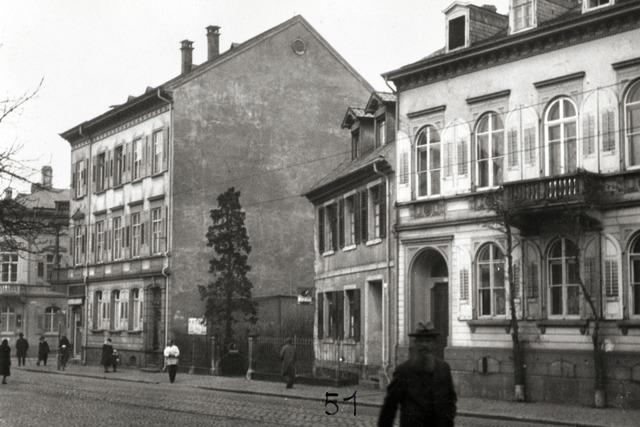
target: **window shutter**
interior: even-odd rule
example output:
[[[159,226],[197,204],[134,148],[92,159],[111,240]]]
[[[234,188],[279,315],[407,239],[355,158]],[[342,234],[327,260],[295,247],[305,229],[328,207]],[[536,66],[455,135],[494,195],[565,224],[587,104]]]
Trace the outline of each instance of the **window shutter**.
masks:
[[[387,213],[386,210],[387,209],[386,202],[386,184],[380,184],[379,189],[379,199],[380,211],[379,220],[380,238],[386,238],[386,217]]]
[[[324,215],[325,217],[324,207],[320,207],[318,210],[318,248],[320,256],[325,250],[325,244],[324,240],[325,234],[325,226],[324,221],[325,223]]]
[[[107,158],[106,169],[107,167],[106,180],[105,187],[110,189],[113,185],[113,164],[114,152],[115,151],[111,150],[107,152]]]
[[[353,337],[356,342],[360,342],[361,326],[360,303],[360,291],[361,290],[357,289],[353,291],[353,296],[354,300],[353,305],[354,313],[351,314],[354,318],[354,337]]]
[[[162,220],[163,233],[161,237],[161,242],[160,246],[164,252],[168,250],[168,205],[164,210],[164,214]]]
[[[89,159],[85,159],[84,162],[84,166],[81,171],[82,190],[81,195],[83,196],[87,194],[88,190],[88,179],[89,163]]]
[[[75,263],[75,226],[70,226],[69,229],[69,247],[70,251],[71,263],[73,266]]]
[[[77,177],[76,170],[76,163],[73,163],[71,167],[71,193],[74,198],[76,194],[76,175]]]
[[[337,338],[341,340],[344,338],[344,292],[339,291],[335,293],[336,295],[336,315],[337,325],[336,323]]]
[[[116,307],[115,306],[115,294],[112,290],[109,295],[109,300],[110,304],[109,311],[109,330],[113,330],[117,329],[117,321],[115,318]]]
[[[518,167],[518,151],[517,130],[515,129],[509,129],[507,136],[508,140],[508,167]]]
[[[170,134],[168,126],[164,131],[163,134],[164,138],[163,139],[162,163],[162,170],[165,171],[168,169],[168,156],[169,138]]]
[[[338,240],[339,248],[343,248],[345,244],[345,237],[344,214],[344,199],[340,198],[338,202]]]
[[[530,165],[535,165],[536,162],[535,157],[535,128],[530,127],[524,130],[524,146],[525,154],[524,156],[525,160],[525,164]]]
[[[528,270],[527,275],[527,297],[532,298],[538,298],[538,265],[534,262],[530,262],[527,267]]]
[[[324,293],[317,293],[317,311],[318,309],[317,318],[317,338],[320,339],[324,338]]]
[[[151,218],[150,211],[149,210],[141,212],[141,246],[142,244],[141,253],[142,255],[146,255],[151,254]]]
[[[329,211],[330,215],[329,216],[330,223],[331,241],[332,245],[331,249],[335,251],[338,249],[338,221],[337,204],[333,204],[329,206]]]
[[[602,149],[606,152],[615,150],[615,118],[613,110],[607,110],[602,113]]]
[[[97,297],[97,293],[94,293],[93,299],[94,299],[92,310],[93,329],[99,329],[98,318],[99,312],[101,308]]]
[[[464,175],[468,173],[468,169],[467,152],[466,142],[464,139],[460,139],[457,144],[457,175]]]
[[[88,232],[87,227],[86,225],[82,225],[81,232],[81,244],[82,256],[84,256],[87,251],[87,246]]]
[[[126,214],[128,215],[123,215],[124,221],[123,219],[124,225],[122,229],[122,238],[123,254],[124,258],[130,258],[130,215]]]
[[[360,197],[359,193],[355,193],[353,197],[353,209],[354,215],[353,213],[354,227],[354,244],[356,245],[361,242],[360,231]]]
[[[619,296],[618,285],[618,262],[614,259],[610,259],[604,261],[605,279],[605,288],[607,297],[615,297]]]
[[[92,263],[95,263],[96,259],[96,236],[95,225],[94,225],[90,227],[90,258]]]
[[[452,150],[453,152],[451,145],[454,143],[450,140],[443,141],[441,145],[444,151],[444,177],[450,177],[452,174]]]
[[[360,230],[360,240],[365,244],[368,239],[368,196],[366,188],[360,194]]]
[[[584,155],[588,155],[593,154],[595,150],[594,143],[595,123],[593,114],[584,113],[583,120],[582,124]]]
[[[133,156],[132,152],[133,148],[133,142],[128,142],[130,143],[126,143],[125,152],[125,158],[123,163],[125,172],[123,178],[123,183],[132,181],[132,166]]]
[[[467,301],[469,297],[469,273],[468,269],[464,268],[460,270],[460,284],[459,282],[460,288],[460,300],[465,301]]]
[[[400,153],[399,178],[399,184],[404,185],[408,184],[409,170],[409,154],[407,151],[403,151]]]
[[[146,176],[151,175],[152,171],[152,164],[151,166],[152,161],[151,148],[151,140],[150,136],[145,136],[144,139],[143,153],[144,151],[143,158],[144,172],[142,176]]]
[[[92,192],[96,193],[97,189],[96,183],[97,181],[97,156],[93,156],[91,165],[92,167]]]

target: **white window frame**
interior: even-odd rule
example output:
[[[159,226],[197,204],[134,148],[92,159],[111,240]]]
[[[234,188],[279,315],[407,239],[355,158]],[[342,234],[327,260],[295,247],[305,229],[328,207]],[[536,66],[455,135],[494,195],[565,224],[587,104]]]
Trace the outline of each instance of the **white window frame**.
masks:
[[[152,137],[152,174],[156,174],[163,171],[163,160],[164,140],[164,129],[160,129],[153,132]]]
[[[566,254],[567,241],[570,241],[574,246],[578,247],[572,240],[561,238],[553,241],[549,248],[546,259],[547,265],[547,300],[548,298],[547,311],[548,317],[557,319],[561,318],[570,319],[575,319],[580,318],[580,314],[582,306],[582,294],[579,283],[568,283],[569,275],[569,262],[573,260],[573,257],[568,257]],[[578,314],[568,314],[568,288],[577,288],[578,294]],[[552,290],[556,287],[561,287],[562,309],[562,313],[558,314],[553,314],[553,301]],[[552,264],[561,264],[562,283],[553,285],[553,277]],[[561,245],[561,255],[558,259],[551,256],[551,252],[553,248],[559,241]],[[580,262],[579,260],[575,268],[580,269]]]
[[[434,125],[426,125],[419,130],[415,142],[416,173],[415,184],[416,198],[419,199],[433,197],[439,197],[442,191],[443,177],[443,150],[444,146],[441,133]],[[420,194],[420,179],[421,175],[426,175],[427,179],[427,183],[426,194]],[[432,160],[432,150],[437,150],[439,153],[438,163],[437,167],[431,168]],[[420,153],[426,152],[426,169],[419,169],[420,160]],[[432,173],[438,173],[438,192],[433,191]],[[425,134],[425,144],[419,144],[421,134]],[[432,141],[432,130],[437,137],[437,141]]]
[[[550,143],[549,138],[549,129],[554,126],[560,126],[560,139],[558,143],[560,146],[560,175],[568,173],[567,171],[566,146],[567,143],[566,130],[567,125],[573,122],[575,129],[575,134],[574,138],[576,163],[576,171],[580,166],[578,152],[578,109],[576,103],[570,98],[566,96],[561,96],[552,101],[546,109],[544,117],[545,160],[545,176],[556,176],[551,173]],[[549,115],[553,106],[559,102],[559,118],[554,120],[549,120]],[[573,107],[575,115],[571,116],[566,116],[564,110],[564,101],[568,101]]]
[[[105,253],[104,249],[105,247],[105,227],[104,220],[96,221],[95,227],[96,237],[96,244],[95,248],[96,252],[96,262],[100,262],[104,261],[104,257]]]
[[[15,311],[13,307],[7,305],[0,307],[0,332],[12,332],[17,326],[16,321],[17,323],[17,317]],[[13,325],[13,329],[11,328]]]
[[[141,212],[132,212],[131,215],[131,256],[136,257],[140,256],[141,252],[142,227],[141,218]]]
[[[162,216],[162,207],[151,208],[151,233],[152,253],[155,254],[161,253],[163,248],[163,224],[164,220]]]
[[[353,191],[344,195],[344,234],[345,232],[344,241],[345,246],[344,246],[343,250],[349,250],[355,248],[355,236],[356,226],[355,221],[357,213],[355,210],[355,201],[359,194],[355,191]]]
[[[479,250],[476,257],[476,291],[478,304],[477,309],[478,317],[485,318],[502,318],[506,317],[507,311],[507,288],[506,284],[508,280],[506,272],[506,257],[503,250],[494,242],[490,242],[483,245]],[[482,283],[481,266],[488,266],[490,275],[488,287],[483,287]],[[497,286],[494,270],[494,266],[500,266],[502,263],[503,277],[503,281],[502,286]],[[484,291],[489,291],[489,297],[490,305],[488,314],[483,314],[482,295]],[[496,301],[497,295],[502,290],[504,301],[504,312],[500,313],[496,312]],[[489,250],[489,260],[481,260],[480,257],[485,250]],[[501,260],[498,254],[501,255]]]
[[[537,9],[536,0],[511,0],[510,5],[510,22],[511,34],[513,34],[528,30],[537,27],[537,17],[535,12]],[[516,14],[518,9],[529,9],[529,17],[530,25],[516,28],[517,21],[516,20]],[[521,2],[521,4],[516,5],[516,2]]]
[[[377,117],[375,121],[375,140],[376,148],[384,146],[386,142],[386,119],[384,114]]]
[[[54,322],[57,314],[61,310],[55,306],[50,306],[45,309],[44,322],[44,332],[52,333],[57,331],[55,328]]]
[[[143,294],[139,288],[135,288],[131,290],[132,294],[133,305],[132,310],[132,330],[138,331],[143,329],[143,320],[144,316],[143,307]]]
[[[615,4],[615,0],[609,0],[605,3],[600,5],[590,6],[590,4],[592,0],[582,0],[582,5],[583,13],[588,12],[611,6]]]
[[[640,263],[640,234],[636,234],[634,238],[632,239],[629,247],[628,256],[629,299],[629,315],[633,318],[640,318],[640,273],[636,278],[634,271],[634,262]],[[634,298],[636,293],[639,294],[637,298]],[[638,300],[638,306],[634,303]],[[640,264],[637,270],[640,271]],[[636,252],[636,245],[638,249]]]
[[[113,259],[116,260],[122,259],[123,255],[123,248],[122,244],[123,240],[123,233],[122,216],[116,216],[112,218],[113,242]]]
[[[636,136],[640,139],[640,123],[637,124],[639,131],[634,134],[631,133],[631,129],[629,109],[630,106],[640,109],[640,98],[636,101],[632,102],[629,101],[629,97],[634,90],[637,90],[640,95],[640,79],[632,83],[629,87],[625,96],[624,109],[625,127],[626,162],[627,169],[636,169],[640,168],[640,158],[638,158],[636,164],[630,164],[631,156],[631,137]],[[640,147],[637,151],[640,152]]]
[[[446,20],[446,32],[445,36],[446,50],[447,52],[451,52],[463,49],[469,46],[470,37],[469,24],[469,9],[465,7],[460,7],[459,10],[447,15]],[[449,25],[450,21],[460,17],[464,15],[465,21],[465,41],[463,45],[452,49],[449,46]]]
[[[18,275],[18,263],[19,257],[17,253],[8,252],[0,253],[0,283],[17,283]]]
[[[489,111],[481,115],[477,122],[474,134],[476,154],[475,165],[476,181],[477,189],[487,189],[499,187],[504,181],[505,173],[505,168],[507,161],[505,154],[506,152],[506,130],[501,115],[493,111]],[[488,166],[488,180],[487,185],[480,186],[480,162],[486,162]],[[480,159],[479,152],[479,147],[478,138],[487,136],[487,144],[488,150],[487,157]],[[494,182],[494,163],[499,159],[502,163],[502,173],[500,178],[500,182]],[[502,134],[502,154],[494,157],[494,150],[496,143],[496,136]],[[483,132],[478,131],[481,123],[487,119],[487,130]],[[494,129],[494,117],[503,127]]]
[[[113,186],[118,186],[123,184],[123,176],[125,168],[125,149],[123,144],[114,147],[114,156],[113,160],[114,164],[113,175]]]
[[[142,166],[144,146],[143,140],[142,136],[133,140],[132,145],[132,175],[131,180],[133,181],[142,178]]]

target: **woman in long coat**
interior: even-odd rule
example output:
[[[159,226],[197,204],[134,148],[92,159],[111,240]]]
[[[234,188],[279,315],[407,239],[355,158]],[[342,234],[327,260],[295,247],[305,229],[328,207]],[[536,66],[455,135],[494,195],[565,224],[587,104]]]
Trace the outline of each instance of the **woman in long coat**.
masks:
[[[102,347],[102,352],[101,363],[104,367],[104,372],[109,372],[108,367],[112,365],[113,357],[113,348],[110,337],[105,342]]]
[[[10,352],[11,350],[8,344],[7,339],[4,339],[0,345],[0,374],[3,378],[2,380],[2,384],[6,384],[6,377],[10,375],[10,367],[11,363]]]

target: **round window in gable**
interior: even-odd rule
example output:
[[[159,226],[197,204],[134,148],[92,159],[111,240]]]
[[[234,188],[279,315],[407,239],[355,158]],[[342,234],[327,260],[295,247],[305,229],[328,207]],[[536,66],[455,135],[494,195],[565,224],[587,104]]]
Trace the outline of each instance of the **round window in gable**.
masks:
[[[292,44],[291,46],[294,53],[298,55],[304,55],[306,52],[306,45],[304,41],[300,39],[296,39]]]

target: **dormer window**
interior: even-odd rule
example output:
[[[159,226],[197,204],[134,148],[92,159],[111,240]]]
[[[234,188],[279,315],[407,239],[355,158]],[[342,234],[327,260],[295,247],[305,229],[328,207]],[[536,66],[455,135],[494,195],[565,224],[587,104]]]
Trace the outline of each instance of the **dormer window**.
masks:
[[[466,47],[466,16],[463,15],[449,20],[448,23],[449,32],[448,35],[448,50],[450,51],[462,47]]]
[[[583,3],[583,12],[590,11],[598,8],[607,6],[612,5],[614,4],[614,0],[584,0]]]
[[[351,159],[353,160],[358,158],[360,153],[360,133],[359,129],[356,129],[352,131],[351,136],[351,155],[352,153]]]
[[[384,145],[386,141],[386,121],[383,115],[376,119],[375,140],[375,144],[376,148]]]
[[[520,31],[534,27],[534,0],[512,0],[511,11],[511,33],[519,32]]]

